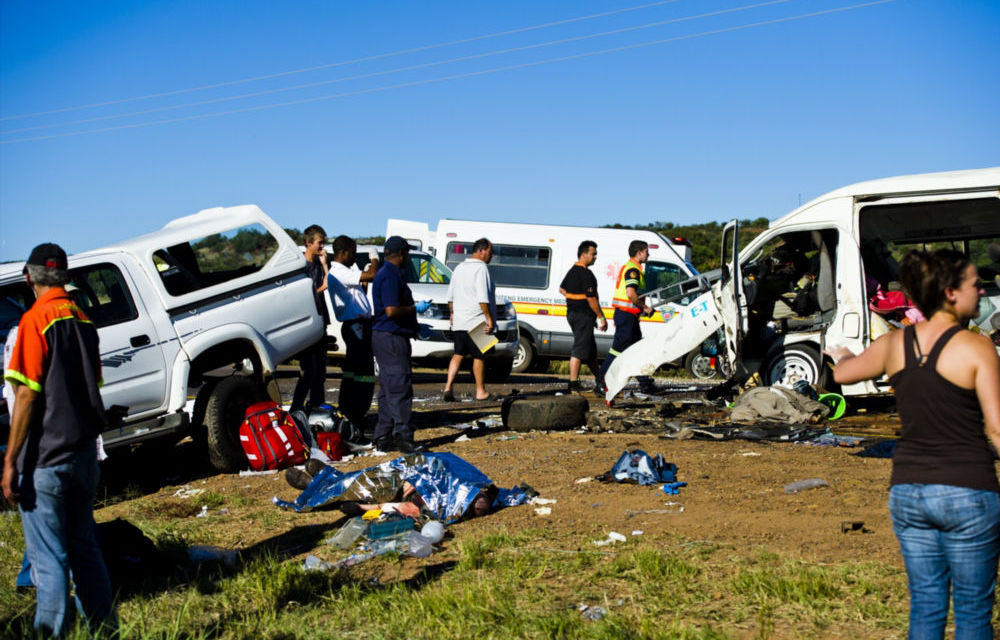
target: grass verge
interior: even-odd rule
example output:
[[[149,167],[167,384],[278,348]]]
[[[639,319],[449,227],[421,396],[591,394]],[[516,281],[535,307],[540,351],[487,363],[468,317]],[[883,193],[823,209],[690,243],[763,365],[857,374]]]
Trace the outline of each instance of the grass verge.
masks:
[[[340,571],[305,572],[301,558],[264,550],[234,566],[211,563],[181,570],[179,555],[172,574],[127,583],[118,600],[124,638],[230,638],[278,639],[309,638],[608,638],[663,639],[904,637],[906,625],[905,575],[897,568],[854,560],[824,567],[760,550],[745,550],[671,537],[634,538],[613,547],[591,548],[587,539],[565,540],[543,530],[516,532],[501,530],[469,539],[447,538],[439,552],[421,561],[389,555]],[[17,515],[0,516],[0,636],[19,637],[30,629],[35,596],[13,590],[13,577],[20,565],[23,544]],[[138,510],[134,521],[168,553],[180,554],[185,544],[210,538],[209,532],[187,531],[180,534],[150,511]],[[332,558],[338,553],[320,545],[314,553]],[[87,637],[81,627],[71,637]],[[593,620],[581,614],[583,604]],[[216,506],[218,497],[204,499]]]

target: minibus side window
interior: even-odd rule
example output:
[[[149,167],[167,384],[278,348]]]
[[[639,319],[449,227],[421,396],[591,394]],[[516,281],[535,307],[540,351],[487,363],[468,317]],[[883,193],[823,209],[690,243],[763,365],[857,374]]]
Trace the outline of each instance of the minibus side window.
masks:
[[[545,247],[493,244],[493,258],[489,265],[489,270],[494,280],[494,285],[500,287],[531,288],[543,289],[547,287],[551,257],[551,248]],[[446,265],[453,269],[464,260],[471,251],[472,242],[453,242],[448,244],[446,252]]]

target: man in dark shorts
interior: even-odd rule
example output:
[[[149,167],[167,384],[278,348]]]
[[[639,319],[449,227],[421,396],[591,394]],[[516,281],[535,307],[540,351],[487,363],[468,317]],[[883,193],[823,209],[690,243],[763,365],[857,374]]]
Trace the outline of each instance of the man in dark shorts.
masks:
[[[596,378],[598,374],[596,341],[594,336],[595,320],[602,333],[608,326],[597,296],[597,280],[588,267],[593,266],[597,256],[597,245],[594,241],[586,240],[578,246],[578,260],[569,270],[560,285],[560,291],[567,299],[567,318],[573,333],[574,339],[571,353],[569,391],[581,389],[578,379],[582,362],[586,363]]]
[[[487,266],[492,259],[493,251],[492,243],[487,238],[479,238],[472,246],[468,257],[454,269],[448,292],[450,322],[454,336],[454,354],[449,364],[443,395],[444,401],[455,401],[452,387],[464,357],[473,357],[472,371],[475,383],[475,399],[481,401],[493,399],[485,387],[485,372],[484,353],[472,339],[470,332],[477,331],[487,334],[493,333],[496,325],[495,287]]]

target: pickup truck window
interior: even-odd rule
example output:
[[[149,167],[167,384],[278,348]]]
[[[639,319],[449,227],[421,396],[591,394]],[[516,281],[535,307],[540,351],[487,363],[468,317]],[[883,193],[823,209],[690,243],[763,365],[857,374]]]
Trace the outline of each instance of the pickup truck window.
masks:
[[[66,289],[84,312],[98,328],[136,319],[138,315],[134,300],[118,267],[109,263],[96,264],[70,270],[70,282]]]
[[[160,249],[154,252],[153,261],[168,293],[173,296],[179,296],[257,272],[261,269],[274,254],[278,247],[278,242],[263,225],[255,224]]]
[[[502,286],[545,289],[548,284],[551,251],[549,247],[493,244],[494,253],[488,268],[493,278],[495,286]],[[453,269],[471,253],[472,242],[452,242],[447,245],[446,265]]]

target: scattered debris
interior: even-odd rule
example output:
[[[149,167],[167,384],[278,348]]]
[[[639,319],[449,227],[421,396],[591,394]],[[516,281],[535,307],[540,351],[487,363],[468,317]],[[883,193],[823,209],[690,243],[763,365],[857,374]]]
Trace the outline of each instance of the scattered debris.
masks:
[[[664,484],[663,489],[664,493],[670,495],[678,495],[680,488],[687,486],[688,482],[672,482]]]
[[[784,486],[784,491],[789,494],[796,493],[804,490],[821,487],[829,486],[827,481],[817,478],[811,478],[789,483]]]
[[[538,516],[546,516],[550,515],[552,511],[551,507],[539,507],[534,510]]]
[[[246,469],[248,470],[241,470],[238,475],[241,477],[270,475],[279,473],[277,469],[257,471]]]
[[[593,544],[597,546],[603,546],[614,543],[619,542],[625,542],[627,539],[625,535],[613,531],[609,533],[607,538],[603,540],[592,541]]]
[[[577,608],[581,613],[582,618],[589,621],[596,621],[601,619],[607,615],[607,610],[599,606],[588,606],[580,603]]]
[[[590,477],[585,477],[579,478],[575,480],[575,484],[580,484],[584,483],[589,482],[595,479],[593,476],[588,476]]]
[[[239,554],[238,550],[228,550],[213,546],[196,545],[187,548],[187,554],[190,560],[196,563],[220,561],[229,566],[234,566],[238,559]]]
[[[179,488],[173,495],[172,497],[176,497],[184,499],[196,496],[204,492],[204,489],[194,489],[190,488],[190,485],[184,485],[184,487]]]
[[[640,536],[644,534],[644,531],[642,530],[633,530],[631,533],[632,536]]]
[[[841,529],[842,533],[874,533],[874,531],[865,527],[863,521],[843,521],[841,524]]]

